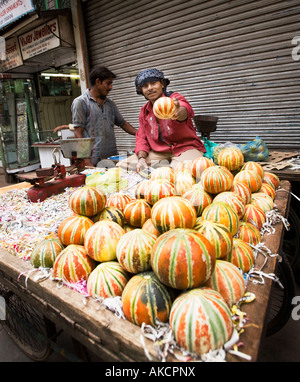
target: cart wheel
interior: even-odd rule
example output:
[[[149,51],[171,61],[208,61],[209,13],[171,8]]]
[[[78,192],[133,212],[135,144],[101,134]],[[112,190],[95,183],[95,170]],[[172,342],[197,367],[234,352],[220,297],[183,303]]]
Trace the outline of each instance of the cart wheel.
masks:
[[[6,319],[1,322],[2,326],[11,338],[24,353],[30,358],[35,361],[45,361],[52,352],[49,339],[56,335],[55,325],[37,311],[0,283],[0,294],[4,297],[6,304]]]
[[[293,309],[292,300],[295,295],[295,282],[293,272],[290,263],[284,255],[282,257],[282,261],[278,263],[278,267],[277,276],[283,288],[275,281],[274,287],[272,293],[266,333],[267,337],[268,336],[272,335],[279,331],[287,322],[290,319],[292,310]]]
[[[291,265],[294,275],[296,283],[300,285],[300,220],[297,214],[293,208],[291,208],[288,216],[288,220],[290,224],[290,230],[285,232],[283,240],[282,252],[288,259]]]

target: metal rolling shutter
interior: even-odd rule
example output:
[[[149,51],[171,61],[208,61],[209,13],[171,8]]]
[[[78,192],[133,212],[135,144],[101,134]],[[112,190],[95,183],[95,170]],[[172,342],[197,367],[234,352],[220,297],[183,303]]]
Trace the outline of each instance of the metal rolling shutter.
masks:
[[[107,66],[118,75],[110,96],[115,101],[126,120],[138,128],[138,118],[140,107],[145,103],[145,99],[135,94],[134,79],[140,70],[150,67],[156,67],[162,70],[171,81],[169,90],[178,91],[190,101],[196,114],[213,115],[219,117],[217,131],[211,134],[210,139],[218,143],[229,141],[237,143],[245,143],[259,136],[264,139],[269,148],[299,149],[300,139],[300,79],[299,62],[292,59],[292,39],[300,33],[299,0],[284,1],[268,0],[253,1],[245,0],[232,1],[214,0],[207,1],[181,0],[164,1],[160,0],[126,0],[113,0],[109,2],[102,0],[89,0],[83,4],[84,10],[90,65],[103,64]],[[120,151],[134,148],[135,139],[116,127],[118,146]]]

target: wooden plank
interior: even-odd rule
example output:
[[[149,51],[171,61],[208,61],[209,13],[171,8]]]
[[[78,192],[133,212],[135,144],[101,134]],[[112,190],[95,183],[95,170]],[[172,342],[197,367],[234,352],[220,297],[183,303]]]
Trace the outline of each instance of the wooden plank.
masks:
[[[22,183],[14,184],[0,188],[0,195],[4,194],[8,191],[16,189],[21,189],[31,187],[31,184],[27,182],[20,182]]]
[[[241,335],[240,339],[244,344],[241,350],[243,352],[251,357],[251,361],[257,361],[259,353],[261,341],[265,334],[268,310],[271,299],[271,291],[274,281],[269,278],[264,278],[264,285],[249,281],[247,287],[247,291],[255,294],[256,298],[254,302],[242,305],[241,310],[246,313],[249,322],[245,330]],[[289,209],[290,193],[291,185],[289,181],[285,180],[280,182],[280,188],[276,194],[276,198],[274,202],[278,210],[283,217],[287,217]],[[265,234],[262,241],[272,254],[279,254],[282,244],[284,229],[284,224],[281,222],[274,225],[276,232],[272,234]],[[263,269],[264,274],[275,273],[278,257],[269,257]],[[255,264],[255,270],[260,270],[265,262],[265,258],[262,254],[258,254]],[[241,361],[241,359],[234,356],[229,356],[228,359],[232,361]]]

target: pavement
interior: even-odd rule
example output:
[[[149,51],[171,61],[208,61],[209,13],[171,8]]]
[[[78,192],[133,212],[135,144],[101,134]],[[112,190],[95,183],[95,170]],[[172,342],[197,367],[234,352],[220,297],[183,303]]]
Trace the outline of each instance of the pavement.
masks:
[[[262,344],[259,362],[270,362],[274,363],[283,362],[300,362],[300,286],[296,284],[296,296],[298,296],[299,302],[298,301],[299,308],[295,304],[294,313],[284,327],[279,331],[271,336],[265,338]],[[34,362],[27,355],[22,352],[5,331],[0,320],[0,362]],[[57,337],[57,347],[45,362],[69,362],[69,360],[62,355],[64,350],[68,354],[74,354],[75,352],[71,337],[67,334],[63,332]],[[10,186],[11,184],[6,183],[3,173],[0,168],[0,187]]]

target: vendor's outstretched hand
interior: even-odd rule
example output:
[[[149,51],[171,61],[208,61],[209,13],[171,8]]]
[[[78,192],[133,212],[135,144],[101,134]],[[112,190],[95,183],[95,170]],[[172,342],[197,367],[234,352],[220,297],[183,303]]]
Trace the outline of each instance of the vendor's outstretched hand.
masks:
[[[187,110],[184,106],[180,106],[180,104],[177,98],[175,98],[173,99],[176,109],[176,110],[170,119],[174,120],[183,121],[187,119],[188,115]]]

